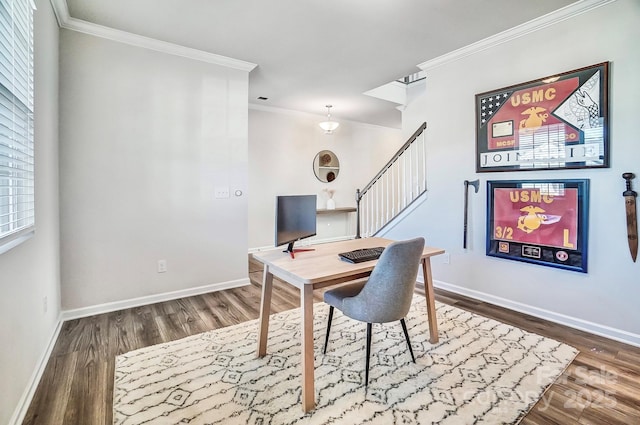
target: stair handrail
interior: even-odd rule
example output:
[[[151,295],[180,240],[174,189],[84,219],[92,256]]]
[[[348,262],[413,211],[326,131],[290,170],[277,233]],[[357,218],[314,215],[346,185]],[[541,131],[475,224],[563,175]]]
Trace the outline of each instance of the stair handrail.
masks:
[[[425,130],[428,125],[424,121],[421,125],[413,134],[398,150],[394,155],[382,168],[376,175],[362,190],[356,188],[356,239],[361,238],[360,231],[360,202],[362,198],[371,188],[385,173]]]

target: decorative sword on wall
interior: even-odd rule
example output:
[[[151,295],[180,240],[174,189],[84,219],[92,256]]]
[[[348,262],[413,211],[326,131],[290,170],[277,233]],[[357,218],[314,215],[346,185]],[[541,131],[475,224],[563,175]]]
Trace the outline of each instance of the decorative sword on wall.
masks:
[[[632,259],[635,263],[638,249],[638,235],[637,222],[636,201],[637,193],[631,189],[631,180],[636,176],[632,173],[625,173],[621,175],[626,181],[626,190],[622,193],[625,200],[625,204],[627,224],[627,231],[628,243]]]
[[[468,188],[470,185],[474,187],[476,194],[479,189],[479,180],[470,181],[466,180],[464,182],[465,189],[464,204],[464,217],[463,240],[463,248],[466,249],[467,247],[467,240],[468,218]]]

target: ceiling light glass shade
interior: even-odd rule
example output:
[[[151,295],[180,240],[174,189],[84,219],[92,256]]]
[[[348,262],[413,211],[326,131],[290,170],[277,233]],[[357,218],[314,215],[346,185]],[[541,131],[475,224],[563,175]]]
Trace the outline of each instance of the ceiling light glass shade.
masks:
[[[320,124],[318,125],[324,130],[326,134],[331,134],[334,130],[338,128],[339,124],[338,122],[332,121],[326,121],[318,123]]]
[[[326,105],[327,109],[327,121],[320,122],[319,125],[325,132],[325,134],[332,134],[334,130],[338,128],[339,124],[338,122],[332,121],[331,120],[330,107],[331,109],[332,105]]]

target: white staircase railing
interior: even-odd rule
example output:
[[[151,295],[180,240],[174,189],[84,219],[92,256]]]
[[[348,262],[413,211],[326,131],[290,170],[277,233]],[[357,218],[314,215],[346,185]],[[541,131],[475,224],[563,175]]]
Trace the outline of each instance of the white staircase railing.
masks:
[[[356,206],[357,210],[356,233],[356,238],[372,236],[377,233],[421,195],[427,190],[426,150],[426,139],[425,135],[426,123],[423,123],[420,127],[371,181],[361,190],[356,190]]]

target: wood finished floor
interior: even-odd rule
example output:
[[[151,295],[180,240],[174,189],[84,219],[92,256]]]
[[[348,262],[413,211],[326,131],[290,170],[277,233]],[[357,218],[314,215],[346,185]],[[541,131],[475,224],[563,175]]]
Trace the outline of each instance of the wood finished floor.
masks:
[[[248,261],[252,285],[244,287],[114,312],[65,322],[23,423],[30,425],[41,424],[45,425],[68,424],[79,425],[112,424],[112,406],[114,357],[127,351],[258,318],[262,269],[259,263]],[[640,349],[475,300],[436,289],[436,300],[567,343],[577,348],[581,352],[564,373],[522,421],[524,425],[541,424],[622,424],[627,425],[640,424]],[[299,297],[296,289],[275,280],[271,311],[277,312],[299,307]],[[316,301],[321,301],[321,292],[316,294]]]

